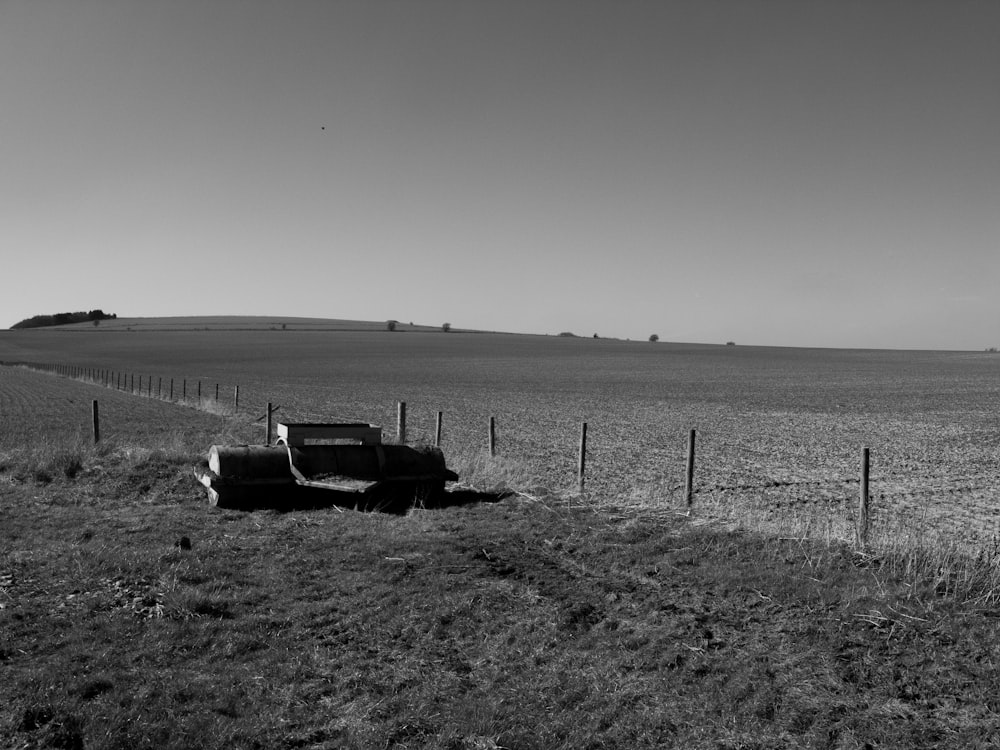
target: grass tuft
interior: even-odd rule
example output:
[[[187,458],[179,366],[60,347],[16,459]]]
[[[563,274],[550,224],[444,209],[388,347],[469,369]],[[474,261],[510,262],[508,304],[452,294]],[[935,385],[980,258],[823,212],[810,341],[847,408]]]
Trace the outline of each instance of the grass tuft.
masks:
[[[492,456],[481,450],[470,449],[448,453],[448,466],[460,476],[459,486],[469,488],[481,493],[501,495],[510,493],[538,497],[543,497],[559,494],[549,486],[545,478],[532,472],[525,462],[502,455]]]

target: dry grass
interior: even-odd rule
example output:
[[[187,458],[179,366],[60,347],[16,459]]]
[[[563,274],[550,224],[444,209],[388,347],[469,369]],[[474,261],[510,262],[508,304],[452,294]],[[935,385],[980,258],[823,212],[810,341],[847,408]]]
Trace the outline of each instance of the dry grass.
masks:
[[[907,570],[830,541],[729,531],[697,516],[611,512],[540,489],[498,503],[388,516],[335,511],[234,513],[209,509],[183,464],[110,452],[72,478],[61,475],[45,486],[13,478],[6,491],[0,572],[5,680],[0,689],[0,729],[16,747],[293,747],[394,748],[763,747],[932,747],[998,740],[996,678],[988,660],[998,625],[989,604],[923,575],[920,560]],[[485,463],[479,481],[508,489],[516,467]]]

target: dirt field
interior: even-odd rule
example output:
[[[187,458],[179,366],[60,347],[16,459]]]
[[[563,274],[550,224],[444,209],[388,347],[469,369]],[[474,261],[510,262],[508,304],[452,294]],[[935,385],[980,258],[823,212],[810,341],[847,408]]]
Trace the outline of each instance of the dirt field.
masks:
[[[996,460],[1000,443],[995,414],[1000,404],[1000,357],[993,353],[849,351],[684,345],[532,336],[336,331],[103,331],[83,328],[76,331],[9,332],[0,335],[0,360],[46,361],[109,368],[148,377],[187,379],[189,396],[200,380],[207,395],[219,384],[224,402],[239,384],[243,409],[260,417],[268,400],[281,407],[278,418],[288,421],[370,421],[394,432],[397,400],[407,401],[409,439],[431,441],[436,411],[444,412],[444,451],[465,452],[485,447],[489,417],[496,417],[500,454],[524,464],[550,488],[573,489],[580,422],[588,422],[588,490],[593,502],[617,506],[672,507],[681,501],[686,435],[692,427],[699,433],[696,477],[698,502],[751,509],[758,518],[801,510],[825,514],[825,522],[840,535],[848,534],[857,498],[861,448],[870,447],[873,519],[885,529],[905,527],[906,533],[990,541],[1000,530],[1000,467]]]

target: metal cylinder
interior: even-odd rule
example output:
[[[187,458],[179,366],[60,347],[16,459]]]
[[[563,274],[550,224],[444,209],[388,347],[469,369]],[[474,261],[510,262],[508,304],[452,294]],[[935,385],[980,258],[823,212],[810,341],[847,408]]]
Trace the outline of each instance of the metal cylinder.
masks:
[[[221,477],[255,479],[291,477],[287,448],[283,445],[275,446],[221,446],[213,445],[209,452],[209,469]]]

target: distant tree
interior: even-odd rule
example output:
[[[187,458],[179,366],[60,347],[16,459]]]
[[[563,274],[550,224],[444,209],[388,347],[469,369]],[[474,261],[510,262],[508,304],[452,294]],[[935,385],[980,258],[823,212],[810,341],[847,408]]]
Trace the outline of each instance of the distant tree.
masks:
[[[397,322],[396,320],[388,320],[386,324],[387,331],[396,331]]]
[[[117,315],[108,315],[99,310],[93,310],[89,312],[83,311],[58,313],[54,315],[38,315],[29,319],[23,320],[11,327],[13,329],[34,328],[58,325],[65,325],[105,319],[113,319]]]
[[[598,339],[599,337],[597,333],[594,333],[593,336],[594,339]]]
[[[735,346],[735,342],[733,341],[727,341],[726,344],[726,346]]]
[[[649,341],[652,342],[656,342],[659,340],[659,336],[657,334],[653,334],[649,336]]]
[[[451,329],[451,324],[447,322],[446,322],[442,324],[441,328],[443,332],[449,332]]]
[[[577,336],[574,333],[566,331],[567,332],[562,332],[558,334],[561,337],[573,337]]]

